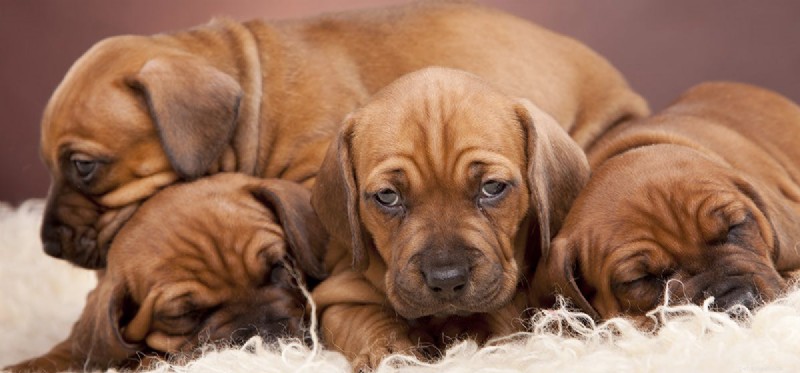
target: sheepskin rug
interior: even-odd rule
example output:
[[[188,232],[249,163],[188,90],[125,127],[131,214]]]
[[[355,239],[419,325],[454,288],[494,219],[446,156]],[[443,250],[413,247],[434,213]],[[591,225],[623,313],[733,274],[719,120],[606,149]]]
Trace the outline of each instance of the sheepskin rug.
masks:
[[[662,307],[651,315],[662,322],[657,332],[639,331],[623,318],[595,325],[583,315],[560,309],[542,311],[534,318],[534,331],[498,340],[480,349],[474,343],[464,342],[449,349],[442,360],[434,364],[421,363],[402,356],[389,357],[376,371],[387,372],[644,372],[800,372],[800,288],[752,313],[745,311],[735,317],[709,311],[707,306]],[[38,232],[43,205],[42,201],[32,199],[16,208],[0,203],[0,327],[0,367],[43,353],[66,336],[83,305],[85,295],[96,283],[92,272],[74,268],[61,261],[49,258],[41,251]],[[349,372],[351,368],[341,354],[289,341],[276,345],[266,345],[256,337],[240,348],[205,348],[199,358],[186,365],[178,366],[162,363],[153,372]]]

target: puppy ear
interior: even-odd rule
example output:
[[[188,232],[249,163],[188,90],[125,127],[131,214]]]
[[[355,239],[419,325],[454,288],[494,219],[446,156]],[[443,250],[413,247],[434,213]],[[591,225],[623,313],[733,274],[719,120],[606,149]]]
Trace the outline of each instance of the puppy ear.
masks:
[[[366,234],[361,222],[359,211],[359,193],[350,150],[353,127],[356,123],[356,119],[352,115],[347,118],[337,137],[330,145],[315,182],[312,193],[312,204],[323,225],[335,239],[349,246],[352,251],[353,264],[354,270],[363,271],[368,267],[368,255],[367,250],[371,247],[372,241]]]
[[[85,363],[94,366],[104,368],[123,365],[126,361],[138,359],[137,353],[144,350],[144,345],[140,341],[130,342],[123,337],[123,329],[135,310],[129,296],[127,288],[122,281],[117,281],[105,272],[98,275],[98,286],[89,293],[83,312],[80,318],[75,324],[69,338],[72,342],[72,353],[76,363],[80,366]]]
[[[326,275],[324,267],[324,255],[328,239],[327,233],[312,209],[310,200],[311,194],[306,188],[299,184],[293,182],[277,179],[265,179],[252,191],[253,195],[275,212],[284,231],[288,246],[293,256],[304,272],[317,279],[323,279]]]
[[[579,286],[580,267],[579,250],[576,246],[570,246],[566,238],[557,238],[553,243],[549,255],[540,259],[535,273],[532,288],[532,300],[536,306],[544,308],[551,307],[555,304],[555,297],[558,293],[568,299],[583,312],[587,314],[596,320],[600,320],[600,315],[587,299],[584,293],[592,291],[586,286]]]
[[[773,249],[772,258],[776,268],[782,275],[794,271],[800,267],[800,252],[794,247],[782,247],[783,243],[793,245],[800,240],[800,232],[794,228],[800,224],[794,213],[786,203],[780,203],[782,198],[772,198],[759,192],[753,184],[743,178],[735,178],[734,183],[740,192],[747,196],[761,213],[754,216],[760,228],[763,240]],[[790,183],[786,183],[784,193],[800,198],[800,191]]]
[[[173,57],[171,58],[154,58],[145,63],[138,73],[126,80],[128,85],[142,92],[150,114],[157,129],[163,146],[174,169],[184,179],[191,180],[204,175],[212,163],[219,158],[225,147],[232,139],[236,125],[239,104],[242,94],[242,89],[235,79],[198,58],[186,57]]]
[[[589,179],[589,167],[585,154],[560,125],[549,115],[528,101],[521,99],[514,108],[526,136],[527,158],[527,174],[531,198],[531,206],[538,220],[539,241],[542,254],[545,258],[549,250],[550,240],[559,230],[573,201]]]

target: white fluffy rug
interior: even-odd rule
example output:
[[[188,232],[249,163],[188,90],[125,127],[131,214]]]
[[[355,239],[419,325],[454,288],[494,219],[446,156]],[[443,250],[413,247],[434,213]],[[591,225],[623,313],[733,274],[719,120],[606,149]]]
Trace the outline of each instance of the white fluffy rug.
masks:
[[[711,312],[703,307],[689,306],[659,309],[654,316],[666,321],[656,334],[637,331],[627,321],[620,319],[589,327],[581,327],[585,316],[561,310],[546,310],[536,317],[534,331],[512,337],[480,349],[470,342],[451,347],[443,360],[435,364],[422,364],[398,356],[388,359],[378,368],[378,372],[607,372],[795,372],[800,370],[800,290],[795,290],[787,296],[735,321],[724,314]],[[38,238],[38,227],[43,205],[40,201],[30,201],[15,209],[0,203],[0,363],[0,367],[43,353],[66,335],[80,311],[86,294],[95,282],[92,272],[76,269],[42,254]],[[313,373],[350,371],[350,367],[340,354],[287,342],[279,346],[265,346],[257,339],[253,339],[245,347],[237,349],[207,349],[204,356],[185,366],[161,365],[155,372],[308,372]],[[571,336],[559,334],[559,326],[572,325],[581,332]]]

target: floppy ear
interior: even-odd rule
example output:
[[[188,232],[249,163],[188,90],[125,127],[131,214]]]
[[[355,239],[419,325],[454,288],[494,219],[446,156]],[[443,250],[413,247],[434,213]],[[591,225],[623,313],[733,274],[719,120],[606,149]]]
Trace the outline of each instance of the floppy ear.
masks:
[[[347,118],[337,137],[330,145],[315,182],[312,193],[312,204],[323,225],[333,237],[343,243],[347,244],[352,251],[353,267],[359,271],[364,271],[368,266],[368,251],[372,246],[372,239],[367,236],[361,221],[359,211],[359,194],[357,181],[354,172],[350,149],[353,127],[356,123],[356,119],[352,115]]]
[[[585,285],[583,290],[578,284],[578,278],[580,274],[579,249],[568,244],[567,238],[557,238],[553,243],[548,256],[540,258],[534,277],[531,298],[537,307],[552,307],[555,303],[555,295],[560,294],[569,300],[582,311],[596,320],[600,320],[600,315],[587,299],[584,293],[589,291]]]
[[[311,194],[307,189],[298,183],[277,179],[265,179],[252,191],[253,195],[274,211],[284,231],[288,246],[293,256],[304,272],[317,279],[324,279],[326,272],[324,266],[325,251],[328,239],[328,235],[312,209],[310,200]]]
[[[154,58],[145,63],[138,73],[125,80],[130,86],[142,92],[151,116],[159,134],[164,149],[175,171],[184,179],[191,180],[199,177],[206,173],[211,164],[220,157],[226,144],[230,142],[234,133],[242,91],[241,87],[233,78],[200,59],[191,57],[173,57],[169,58]]]
[[[549,115],[528,101],[521,99],[514,108],[521,124],[527,141],[527,175],[531,198],[531,207],[535,211],[538,222],[539,242],[542,254],[545,258],[549,250],[550,240],[559,230],[573,201],[587,182],[589,177],[589,167],[584,153],[561,126]]]
[[[139,341],[131,342],[123,337],[124,324],[130,319],[135,310],[128,294],[127,288],[123,282],[115,280],[105,271],[98,278],[98,285],[87,297],[86,304],[79,320],[75,323],[69,338],[72,342],[72,355],[79,367],[85,364],[95,367],[118,367],[138,359],[137,353],[144,351],[144,344]]]
[[[782,196],[773,198],[769,198],[771,194],[759,193],[757,188],[751,183],[743,178],[737,178],[733,180],[737,188],[751,200],[761,213],[754,216],[760,227],[764,241],[773,249],[772,259],[778,272],[784,275],[800,268],[800,254],[795,246],[800,242],[800,231],[796,228],[800,226],[800,220],[796,216],[787,203],[775,202],[787,198]],[[800,196],[800,191],[789,182],[784,187],[784,193]]]

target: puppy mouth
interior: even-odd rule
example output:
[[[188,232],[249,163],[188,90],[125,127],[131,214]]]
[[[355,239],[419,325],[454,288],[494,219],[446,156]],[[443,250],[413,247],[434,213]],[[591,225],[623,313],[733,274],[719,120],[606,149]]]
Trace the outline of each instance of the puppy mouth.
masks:
[[[402,275],[394,276],[398,279],[392,289],[387,289],[393,295],[388,298],[397,312],[402,316],[409,319],[414,319],[429,316],[441,317],[456,316],[466,316],[476,313],[489,312],[505,304],[513,293],[513,289],[507,289],[506,273],[501,272],[491,277],[488,283],[484,280],[480,287],[475,285],[479,282],[474,279],[470,279],[467,284],[463,295],[445,299],[434,296],[430,291],[419,286],[403,286],[404,281],[399,279]]]
[[[81,267],[89,269],[98,269],[106,266],[107,254],[111,243],[119,230],[130,218],[138,208],[139,202],[118,209],[98,211],[99,216],[94,225],[81,225],[73,227],[63,223],[58,223],[47,226],[48,222],[43,223],[42,230],[42,239],[44,252],[53,257],[66,260]]]

